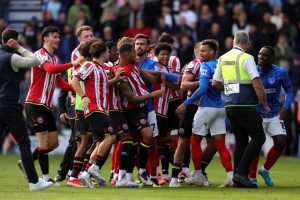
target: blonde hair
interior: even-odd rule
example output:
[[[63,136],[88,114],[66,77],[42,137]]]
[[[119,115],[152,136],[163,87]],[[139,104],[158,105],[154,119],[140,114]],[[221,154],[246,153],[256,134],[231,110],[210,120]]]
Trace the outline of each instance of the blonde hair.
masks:
[[[80,27],[76,30],[76,36],[79,38],[83,31],[93,31],[93,29],[89,26],[85,25]]]

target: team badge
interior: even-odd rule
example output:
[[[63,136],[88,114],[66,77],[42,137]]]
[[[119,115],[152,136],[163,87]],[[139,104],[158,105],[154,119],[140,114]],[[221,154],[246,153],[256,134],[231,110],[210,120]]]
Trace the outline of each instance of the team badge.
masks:
[[[124,130],[128,130],[128,125],[127,124],[123,124],[122,127]]]
[[[274,84],[275,82],[275,78],[269,78],[268,80],[270,84]]]
[[[108,128],[108,132],[112,133],[113,131],[113,127],[109,126]]]
[[[180,128],[178,131],[178,133],[182,135],[183,133],[184,135],[184,131],[185,132],[183,128]]]
[[[38,124],[40,124],[44,123],[44,119],[42,117],[38,117],[37,120]]]
[[[146,120],[144,119],[140,119],[140,123],[143,125],[147,124],[146,123]]]

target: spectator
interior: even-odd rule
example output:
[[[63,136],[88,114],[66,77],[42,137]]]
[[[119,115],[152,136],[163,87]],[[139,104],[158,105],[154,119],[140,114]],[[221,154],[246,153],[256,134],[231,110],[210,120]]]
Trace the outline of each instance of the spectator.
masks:
[[[213,16],[210,10],[210,8],[207,4],[203,4],[201,10],[201,15],[199,16],[198,27],[198,36],[199,40],[201,40],[206,37],[207,34],[212,22],[212,18]]]
[[[268,2],[271,7],[275,7],[275,6],[280,8],[281,9],[282,8],[282,4],[281,0],[268,0]]]
[[[176,26],[176,24],[174,16],[172,12],[171,8],[166,5],[163,5],[161,9],[161,13],[164,19],[165,24],[171,28],[172,29],[174,29]]]
[[[58,24],[59,22],[59,29],[62,30],[63,30],[64,27],[67,23],[67,16],[65,12],[60,12],[59,17]]]
[[[129,27],[129,17],[130,13],[132,10],[132,9],[128,1],[129,0],[125,0],[125,4],[122,6],[120,8],[118,12],[118,18],[117,16],[119,24],[122,29],[123,30],[124,30]]]
[[[158,33],[168,32],[166,33],[171,33],[173,32],[170,27],[166,24],[163,16],[161,14],[157,19],[157,23],[155,27],[155,29],[156,29],[160,32]]]
[[[242,31],[249,32],[250,28],[250,27],[247,21],[247,16],[245,12],[241,12],[237,18],[237,20],[233,23],[232,28],[232,35],[235,35],[238,31]]]
[[[161,34],[157,29],[152,29],[150,36],[150,39],[151,43],[157,43]]]
[[[206,38],[209,39],[213,39],[217,40],[220,46],[224,45],[223,44],[224,38],[225,38],[221,31],[219,24],[214,22],[215,23],[212,23],[210,30]]]
[[[100,22],[100,24],[102,24],[109,20],[110,20],[109,17],[110,14],[108,14],[112,12],[116,13],[118,9],[117,7],[117,3],[113,0],[107,0],[100,4],[100,5],[102,9],[102,15],[101,15],[99,20]]]
[[[30,21],[26,23],[23,31],[23,35],[25,38],[31,50],[35,50],[39,49],[37,47],[37,34],[38,30],[34,27],[34,23],[31,21]]]
[[[251,46],[251,48],[249,48],[248,53],[253,56],[256,62],[257,62],[258,55],[259,51],[263,46],[263,39],[261,34],[258,30],[257,25],[254,23],[252,23],[250,24],[249,35]]]
[[[283,19],[283,23],[282,27],[279,32],[285,34],[288,42],[291,46],[293,44],[297,36],[297,30],[295,26],[291,23],[289,18],[288,16],[284,16]]]
[[[287,44],[287,39],[285,34],[280,34],[278,38],[278,42],[274,49],[275,51],[275,64],[276,64],[282,67],[287,71],[289,71],[290,67],[290,63],[292,60],[292,50],[288,43]]]
[[[109,26],[107,26],[103,28],[102,33],[102,39],[105,41],[115,41],[115,39],[113,35],[113,31],[114,32],[112,28]]]
[[[90,20],[89,22],[88,14],[87,14],[85,9],[81,8],[79,9],[78,18],[75,24],[74,29],[76,30],[80,27],[84,25],[90,25]]]
[[[258,27],[261,34],[262,34],[263,40],[263,46],[275,46],[276,42],[277,34],[276,26],[272,23],[271,24],[270,18],[271,16],[269,12],[267,12],[263,14],[263,18],[262,23],[260,23],[259,27]]]
[[[217,12],[213,19],[213,21],[218,23],[220,26],[221,31],[222,29],[222,33],[224,36],[228,36],[231,35],[232,29],[231,30],[232,24],[232,18],[231,16],[227,14],[225,7],[222,5],[217,7]]]
[[[146,1],[144,5],[144,17],[145,25],[150,27],[154,27],[157,20],[160,14],[161,6],[161,1],[157,0],[154,0],[150,1]]]
[[[100,25],[101,29],[101,35],[104,35],[104,29],[106,28],[107,33],[111,32],[111,40],[117,41],[116,40],[120,37],[121,37],[122,30],[120,29],[119,22],[117,20],[117,16],[116,12],[112,9],[108,10],[107,10],[106,14],[108,15],[104,17],[107,19],[107,20]],[[106,27],[110,27],[110,31],[108,28]],[[108,36],[107,34],[106,36]]]
[[[75,0],[73,5],[69,8],[67,20],[67,23],[70,24],[74,27],[75,27],[75,23],[77,22],[78,18],[78,14],[80,10],[80,9],[84,9],[87,16],[87,19],[90,20],[90,11],[89,7],[85,4],[83,4],[81,0]]]
[[[227,36],[229,37],[226,37],[223,45],[221,46],[220,47],[217,53],[217,58],[218,58],[222,55],[229,51],[233,48],[233,37],[231,36]]]
[[[5,19],[3,20],[8,21],[9,19],[9,11],[8,6],[9,8],[9,2],[11,1],[7,0],[1,0],[0,3],[0,18]]]
[[[65,63],[70,62],[71,58],[72,51],[75,49],[78,44],[78,40],[77,39],[74,35],[73,32],[74,32],[72,27],[70,24],[66,24],[63,29],[63,31],[60,44],[57,55],[59,55],[60,61],[61,63]]]
[[[59,19],[59,15],[62,8],[62,4],[57,0],[52,0],[48,1],[45,5],[45,11],[47,11],[51,12],[53,20],[56,21],[60,20]]]
[[[271,14],[272,10],[268,2],[268,0],[259,0],[257,4],[254,8],[254,10],[252,16],[255,21],[256,22],[262,21],[261,20],[266,12]]]
[[[44,28],[48,26],[54,26],[58,27],[59,25],[59,23],[58,22],[53,20],[52,15],[50,11],[46,11],[44,14],[44,19],[42,28]]]
[[[300,53],[300,20],[297,25],[297,33],[298,31],[297,37],[295,42],[296,42],[295,48],[296,46],[296,51],[297,51],[299,55]]]
[[[176,26],[176,30],[175,32],[179,35],[183,35],[192,36],[192,30],[186,23],[186,19],[183,17],[179,17],[178,24],[177,28]]]
[[[297,55],[293,60],[293,62],[289,71],[289,75],[291,79],[292,83],[294,87],[294,95],[298,89],[299,91],[300,89],[300,77],[299,79],[300,75],[300,55]]]
[[[273,9],[273,14],[270,19],[271,23],[275,24],[278,31],[279,30],[282,28],[283,20],[283,16],[284,16],[282,12],[281,11],[281,7],[277,6],[274,6]]]
[[[123,36],[126,36],[134,38],[136,35],[140,33],[140,34],[144,34],[148,36],[150,36],[152,30],[150,29],[152,28],[146,27],[144,25],[144,21],[141,19],[137,19],[136,24],[136,28],[129,28],[124,31]]]
[[[194,52],[193,45],[193,41],[192,43],[191,38],[184,34],[184,35],[181,36],[179,40],[180,40],[180,44],[178,50],[177,48],[178,56],[178,57],[182,66],[183,66],[189,62],[193,59]]]
[[[131,9],[129,15],[129,28],[133,28],[137,27],[138,18],[139,19],[144,19],[143,10],[141,4],[139,0],[131,0],[130,3]],[[144,20],[143,23],[144,25]],[[127,25],[126,27],[128,27]]]
[[[289,17],[294,25],[298,25],[297,24],[300,19],[300,5],[298,1],[296,0],[287,0],[289,1],[285,3],[283,7],[283,13]]]
[[[186,21],[186,25],[190,27],[191,29],[195,30],[197,25],[197,16],[194,11],[193,12],[190,8],[190,5],[188,1],[182,1],[181,8],[179,15],[179,18],[184,17]],[[207,14],[206,12],[205,14]]]

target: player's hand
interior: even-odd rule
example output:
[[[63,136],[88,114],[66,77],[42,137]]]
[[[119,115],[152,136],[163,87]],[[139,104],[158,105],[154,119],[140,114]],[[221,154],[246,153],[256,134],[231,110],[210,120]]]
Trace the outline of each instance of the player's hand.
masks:
[[[165,84],[166,80],[166,77],[164,73],[161,73],[160,77],[161,79],[162,84]]]
[[[85,58],[82,56],[81,56],[74,61],[72,63],[73,66],[77,66],[85,61]]]
[[[157,90],[150,93],[150,94],[152,98],[158,97],[162,97],[164,93],[165,92],[161,90]]]
[[[285,120],[287,114],[287,110],[286,110],[282,108],[281,110],[280,108],[280,114],[279,119],[281,120]]]
[[[65,113],[61,113],[60,116],[60,120],[65,124],[67,124],[67,114]]]
[[[183,103],[178,107],[177,108],[175,112],[178,116],[181,115],[186,108],[185,104]]]
[[[21,47],[20,46],[17,40],[13,39],[9,39],[6,44],[7,46],[15,51],[19,51],[17,50]]]
[[[90,102],[90,101],[89,97],[85,96],[86,97],[82,98],[82,106],[85,111],[87,109]]]
[[[264,105],[266,106],[263,106],[263,110],[265,115],[268,115],[270,112],[271,111],[268,105]]]
[[[117,69],[114,73],[116,81],[120,80],[122,78],[124,77],[122,75],[120,75],[126,71],[122,68],[118,68],[120,69]]]

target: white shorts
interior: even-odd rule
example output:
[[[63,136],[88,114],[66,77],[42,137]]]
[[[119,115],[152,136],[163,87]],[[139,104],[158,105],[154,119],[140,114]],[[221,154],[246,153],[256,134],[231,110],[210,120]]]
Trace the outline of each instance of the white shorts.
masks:
[[[265,134],[267,134],[272,137],[272,136],[279,135],[286,135],[286,129],[283,120],[280,120],[278,115],[273,118],[263,118],[263,127]]]
[[[226,134],[225,117],[225,108],[221,108],[203,107],[199,107],[194,117],[193,124],[192,132],[197,135],[204,136],[206,136],[209,132],[210,130],[211,136],[222,134]]]
[[[155,111],[150,111],[152,112],[148,112],[148,122],[150,125],[152,129],[153,133],[153,137],[157,137],[158,135],[158,131],[157,120]]]

